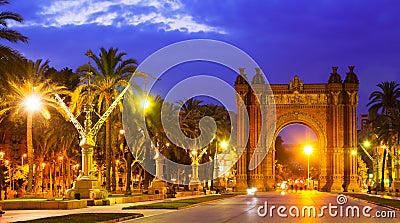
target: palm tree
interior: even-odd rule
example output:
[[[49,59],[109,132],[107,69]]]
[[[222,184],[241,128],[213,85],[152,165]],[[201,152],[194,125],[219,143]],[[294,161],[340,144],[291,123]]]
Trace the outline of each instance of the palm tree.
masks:
[[[385,162],[387,154],[387,150],[391,150],[394,145],[395,141],[393,135],[394,127],[399,124],[394,120],[398,119],[399,109],[400,89],[400,85],[394,81],[390,82],[383,82],[377,85],[381,89],[371,93],[369,98],[370,102],[366,105],[369,106],[369,112],[373,126],[377,135],[378,140],[384,144],[390,145],[388,146],[390,147],[384,150],[382,166],[382,172],[381,189],[384,190],[384,182]],[[391,155],[390,155],[388,160],[390,168],[389,169],[390,173],[389,180],[391,180]]]
[[[33,168],[35,159],[32,134],[33,120],[34,113],[37,108],[46,119],[50,119],[50,111],[46,108],[50,107],[59,110],[58,104],[54,97],[53,93],[57,92],[61,94],[69,94],[63,86],[54,86],[51,89],[48,84],[41,78],[48,65],[48,60],[43,63],[41,59],[34,62],[25,60],[25,63],[21,63],[24,70],[25,77],[16,75],[14,80],[8,80],[7,89],[9,93],[4,96],[4,100],[1,101],[0,108],[0,117],[6,115],[10,115],[10,118],[14,118],[20,116],[23,110],[26,110],[27,122],[27,140],[28,160],[29,170],[28,177],[27,192],[32,192],[33,172]],[[40,104],[40,108],[36,107]]]
[[[90,70],[93,74],[91,87],[93,91],[93,97],[95,98],[97,105],[97,111],[100,113],[106,111],[110,106],[114,98],[118,97],[119,91],[123,87],[128,85],[128,80],[134,72],[138,62],[134,59],[124,59],[126,52],[119,52],[118,48],[109,48],[107,51],[104,47],[100,47],[100,53],[98,56],[94,54],[89,50],[87,55],[94,61],[95,68],[89,64],[84,65],[77,69],[81,72],[87,72]],[[111,123],[110,118],[107,118],[105,125],[105,139],[106,161],[106,190],[111,191],[111,179],[110,175],[111,165],[111,160],[113,155],[111,141]],[[113,190],[115,190],[114,186]]]
[[[12,29],[8,28],[8,22],[9,20],[14,21],[20,23],[24,20],[23,19],[19,14],[11,12],[6,11],[4,12],[0,12],[0,26],[1,24],[0,33],[0,39],[2,39],[15,43],[19,42],[23,42],[27,43],[29,38],[25,36],[20,33],[19,32]],[[3,64],[4,60],[20,58],[23,57],[16,51],[7,46],[0,44],[0,57]],[[3,6],[10,3],[8,0],[0,0],[0,6]]]

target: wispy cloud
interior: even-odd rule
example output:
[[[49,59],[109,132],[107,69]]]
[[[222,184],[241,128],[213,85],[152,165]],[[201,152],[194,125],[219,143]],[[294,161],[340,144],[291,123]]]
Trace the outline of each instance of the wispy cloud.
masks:
[[[190,33],[203,32],[210,32],[226,34],[224,29],[207,24],[198,17],[195,18],[186,10],[184,5],[178,0],[92,0],[57,0],[43,6],[37,14],[37,19],[27,21],[23,24],[31,26],[58,27],[71,25],[76,26],[91,24],[102,26],[114,26],[118,27],[127,26],[140,26],[151,25],[165,31],[177,31]]]

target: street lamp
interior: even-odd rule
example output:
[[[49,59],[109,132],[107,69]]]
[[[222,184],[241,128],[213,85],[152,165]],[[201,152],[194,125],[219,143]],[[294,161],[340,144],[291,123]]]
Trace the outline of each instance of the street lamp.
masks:
[[[147,99],[142,99],[140,103],[142,108],[145,109],[147,109],[150,105],[150,103],[148,99],[146,98]]]
[[[59,189],[58,193],[60,197],[61,193],[61,192],[63,188],[61,181],[61,177],[63,170],[63,156],[59,156],[58,159],[60,164],[59,169],[59,184],[58,189]],[[64,182],[64,176],[63,178],[63,184]]]
[[[42,105],[41,98],[35,94],[31,94],[26,97],[24,103],[25,107],[28,111],[33,112],[38,111]]]
[[[21,164],[22,162],[22,168],[24,165],[24,158],[28,156],[27,155],[25,152],[21,157],[21,162],[22,160]]]
[[[307,145],[304,147],[304,151],[307,156],[308,164],[307,179],[307,185],[308,185],[310,177],[310,156],[313,151],[313,147],[309,145]]]
[[[220,147],[224,149],[224,150],[228,147],[228,143],[226,141],[222,141],[220,144]]]
[[[116,162],[116,169],[115,173],[116,183],[115,187],[118,192],[119,182],[119,166],[120,160],[118,159],[114,162]]]
[[[42,182],[42,186],[41,184],[42,190],[42,194],[44,191],[44,184],[45,186],[44,181],[44,170],[46,165],[47,164],[43,162],[41,163],[42,169],[41,174]]]
[[[365,148],[369,148],[371,145],[372,144],[368,141],[364,141],[363,144],[363,145]]]

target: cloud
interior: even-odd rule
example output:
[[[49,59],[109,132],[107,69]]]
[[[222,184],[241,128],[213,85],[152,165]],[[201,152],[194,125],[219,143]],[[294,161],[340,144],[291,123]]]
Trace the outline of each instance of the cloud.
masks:
[[[91,24],[101,26],[113,26],[117,27],[128,26],[139,26],[151,25],[151,27],[156,27],[160,30],[171,31],[177,31],[190,33],[205,32],[210,32],[222,34],[228,33],[224,29],[207,24],[198,17],[193,17],[179,0],[169,0],[165,1],[159,0],[56,0],[47,5],[43,5],[37,13],[37,17],[27,21],[22,25],[27,26],[60,27],[71,25],[76,26]],[[19,25],[15,23],[11,25]]]

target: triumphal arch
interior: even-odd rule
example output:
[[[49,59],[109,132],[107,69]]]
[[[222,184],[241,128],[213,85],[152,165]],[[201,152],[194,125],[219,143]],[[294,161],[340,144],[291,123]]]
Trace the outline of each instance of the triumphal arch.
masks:
[[[285,84],[271,84],[270,88],[274,94],[264,94],[264,92],[256,92],[266,83],[260,69],[256,68],[255,75],[249,81],[244,69],[240,69],[240,75],[236,78],[235,87],[239,97],[245,102],[241,104],[237,103],[238,118],[237,127],[237,144],[243,152],[236,165],[236,187],[238,191],[243,191],[250,187],[256,187],[260,191],[273,190],[275,183],[275,140],[280,131],[288,125],[297,123],[306,125],[314,131],[318,139],[317,154],[320,161],[320,173],[318,191],[358,191],[357,176],[357,156],[350,151],[357,150],[357,143],[356,110],[358,102],[358,94],[359,82],[353,66],[349,66],[344,81],[337,72],[338,67],[333,67],[331,73],[327,77],[327,83],[319,84],[312,84],[306,83],[297,75]],[[262,122],[261,115],[261,107],[275,102],[276,119],[272,142],[269,146],[264,143],[257,144],[259,140],[266,140],[259,134]],[[255,169],[249,170],[249,159],[260,149],[268,151],[266,156]],[[248,115],[248,126],[244,126],[240,119],[246,111]],[[243,134],[247,131],[247,127],[249,131],[248,141],[244,142]]]

